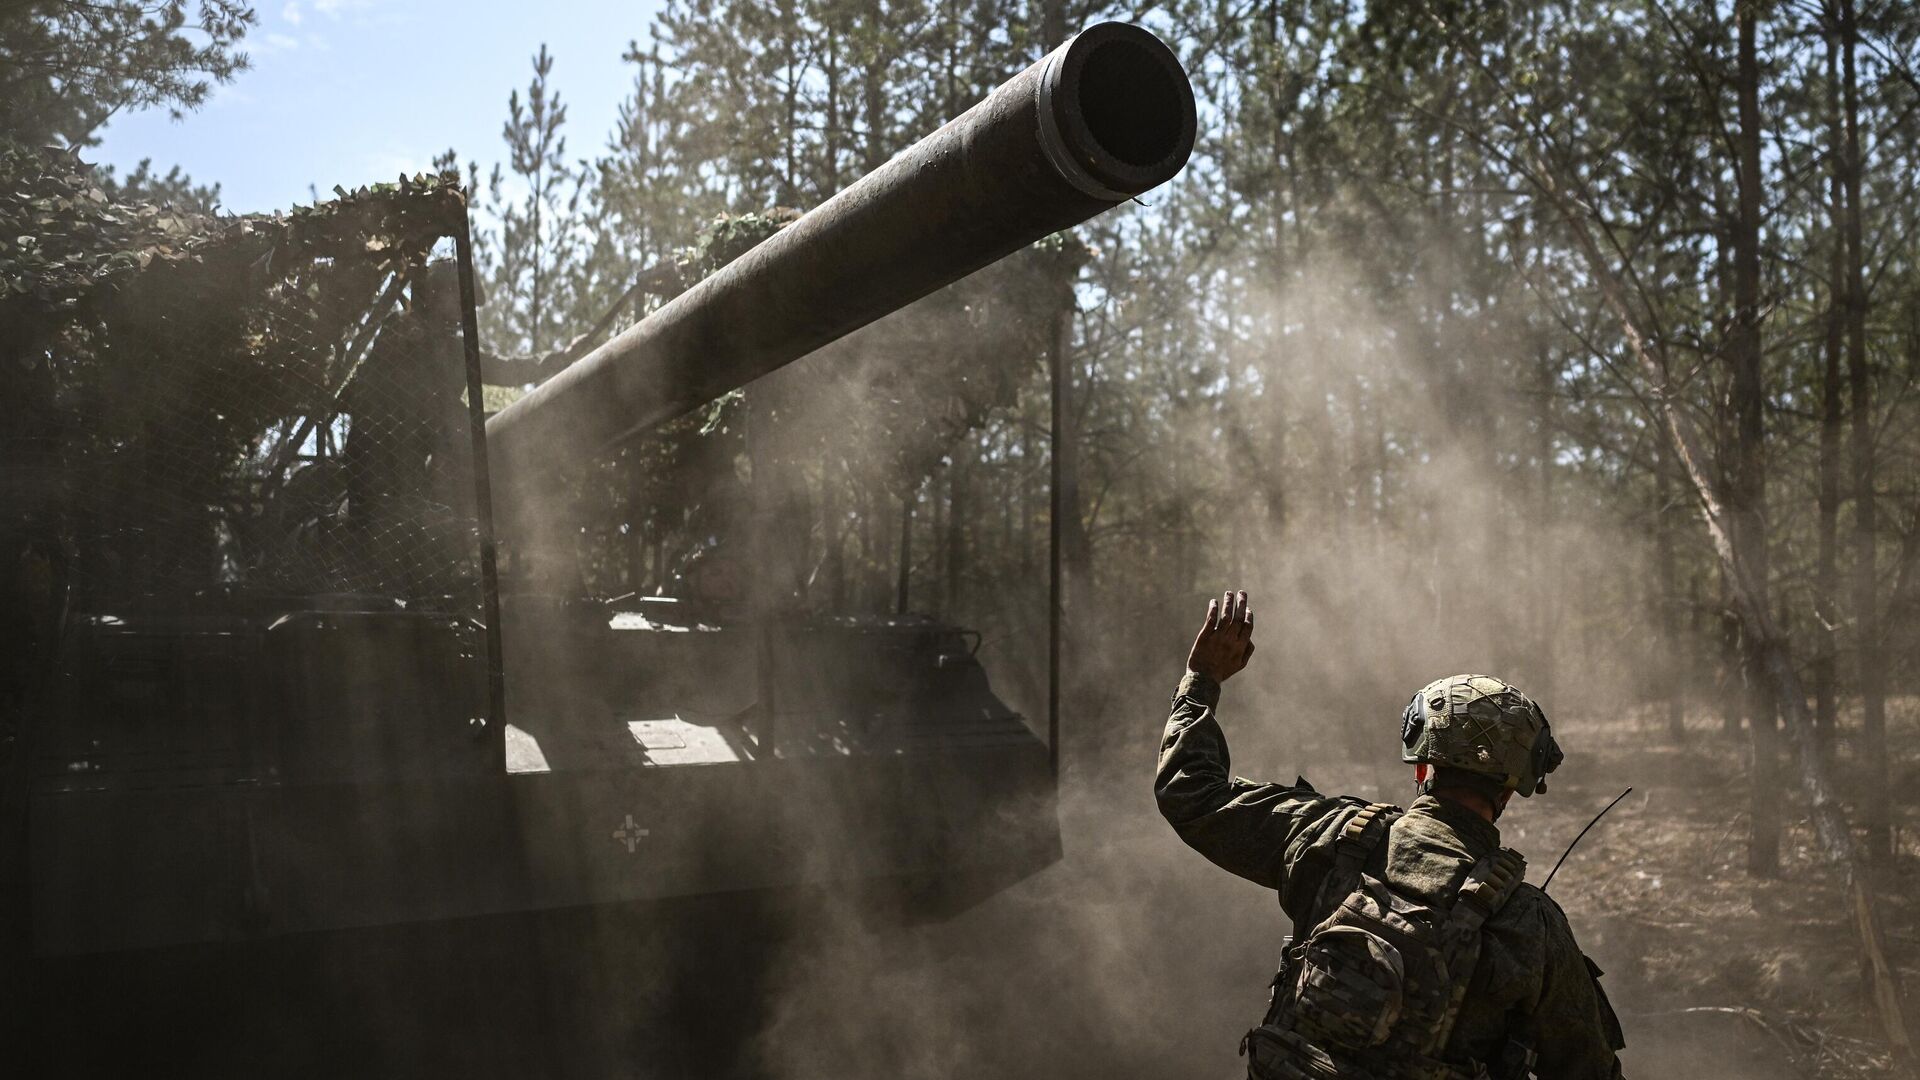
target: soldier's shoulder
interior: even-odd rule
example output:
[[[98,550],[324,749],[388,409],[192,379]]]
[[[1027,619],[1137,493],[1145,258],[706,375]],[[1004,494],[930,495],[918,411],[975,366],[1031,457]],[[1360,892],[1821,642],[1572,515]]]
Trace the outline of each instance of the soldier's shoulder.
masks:
[[[1367,799],[1350,795],[1322,795],[1300,777],[1293,786],[1288,813],[1293,818],[1294,826],[1283,854],[1286,876],[1281,898],[1283,910],[1298,920],[1313,914],[1316,920],[1324,914],[1312,912],[1306,909],[1318,896],[1328,875],[1335,867],[1341,839],[1352,822],[1372,804]],[[1376,827],[1368,831],[1378,847],[1386,834],[1386,829]]]
[[[1374,802],[1356,795],[1321,795],[1315,793],[1310,815],[1314,820],[1314,826],[1310,831],[1316,846],[1331,849],[1342,839],[1350,835],[1365,842],[1369,848],[1385,848],[1392,825],[1406,812],[1397,805]]]
[[[1359,796],[1338,794],[1328,795],[1319,792],[1303,778],[1297,778],[1294,787],[1299,800],[1293,812],[1303,826],[1291,855],[1297,857],[1309,850],[1331,849],[1346,831],[1346,826],[1375,804]],[[1400,812],[1399,808],[1382,805],[1373,817],[1389,821]],[[1375,836],[1383,836],[1385,831],[1376,829]]]
[[[1370,819],[1390,822],[1405,814],[1405,809],[1397,805],[1370,800],[1360,796],[1348,794],[1322,795],[1306,784],[1305,790],[1311,792],[1322,800],[1324,810],[1330,815],[1336,815],[1344,821],[1353,819],[1366,811],[1372,810]],[[1298,782],[1305,785],[1306,781],[1302,777]]]
[[[1344,822],[1375,803],[1356,795],[1323,793],[1303,776],[1297,776],[1291,785],[1274,785],[1285,793],[1297,810],[1309,812],[1316,817],[1338,817]],[[1391,815],[1403,812],[1397,807],[1387,807],[1380,803]]]
[[[1564,913],[1555,900],[1537,886],[1524,882],[1516,886],[1507,904],[1509,910],[1549,920],[1566,921]]]
[[[1542,943],[1550,948],[1557,946],[1577,948],[1569,918],[1556,900],[1537,886],[1523,882],[1517,887],[1500,914],[1500,920],[1510,928],[1524,930],[1529,936],[1538,937]]]

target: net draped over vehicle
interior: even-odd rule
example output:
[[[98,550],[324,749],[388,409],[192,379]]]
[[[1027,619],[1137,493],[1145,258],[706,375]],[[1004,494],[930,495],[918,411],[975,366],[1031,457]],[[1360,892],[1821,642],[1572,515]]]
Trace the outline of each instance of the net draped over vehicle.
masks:
[[[8,556],[32,546],[60,564],[77,602],[94,611],[156,598],[357,595],[447,611],[474,611],[479,597],[473,450],[457,282],[432,264],[463,225],[465,201],[452,180],[426,176],[348,193],[332,202],[286,214],[219,217],[109,203],[70,156],[50,153],[9,193],[17,211],[49,217],[30,256],[4,266],[5,394],[15,421],[0,438],[0,472],[10,508]]]

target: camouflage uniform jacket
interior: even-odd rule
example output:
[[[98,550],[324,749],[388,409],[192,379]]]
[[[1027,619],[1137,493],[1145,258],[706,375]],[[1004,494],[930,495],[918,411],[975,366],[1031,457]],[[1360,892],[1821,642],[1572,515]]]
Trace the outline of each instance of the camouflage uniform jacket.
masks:
[[[1215,715],[1221,688],[1209,678],[1190,673],[1181,683],[1161,745],[1156,783],[1158,807],[1182,840],[1220,867],[1279,893],[1280,904],[1300,934],[1329,913],[1311,910],[1323,879],[1334,865],[1334,840],[1365,800],[1320,795],[1302,778],[1292,784],[1256,783],[1231,775],[1227,742]],[[1616,1051],[1624,1045],[1617,1020],[1598,982],[1599,969],[1583,956],[1560,907],[1536,887],[1524,884],[1484,928],[1482,948],[1448,1053],[1496,1063],[1511,1034],[1530,1044],[1538,1054],[1535,1074],[1544,1080],[1614,1080],[1622,1075]],[[1424,902],[1449,898],[1475,860],[1499,848],[1499,830],[1466,807],[1423,795],[1395,823],[1366,868],[1406,895]]]

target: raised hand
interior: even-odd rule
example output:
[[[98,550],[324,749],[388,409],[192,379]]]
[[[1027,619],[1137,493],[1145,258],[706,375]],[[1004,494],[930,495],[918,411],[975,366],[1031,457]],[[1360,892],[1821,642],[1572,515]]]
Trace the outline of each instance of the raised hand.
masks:
[[[1252,639],[1253,619],[1246,591],[1228,591],[1218,600],[1210,601],[1205,620],[1196,637],[1187,661],[1187,669],[1222,683],[1245,667],[1254,650]]]

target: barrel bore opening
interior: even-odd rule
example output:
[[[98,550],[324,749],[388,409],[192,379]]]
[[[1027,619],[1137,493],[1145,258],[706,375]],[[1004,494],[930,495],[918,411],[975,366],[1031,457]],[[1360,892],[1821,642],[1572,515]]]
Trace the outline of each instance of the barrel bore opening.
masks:
[[[1102,149],[1129,167],[1151,168],[1177,152],[1184,134],[1183,89],[1163,62],[1140,44],[1122,39],[1099,43],[1087,56],[1080,74],[1077,105],[1089,133]]]

